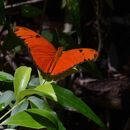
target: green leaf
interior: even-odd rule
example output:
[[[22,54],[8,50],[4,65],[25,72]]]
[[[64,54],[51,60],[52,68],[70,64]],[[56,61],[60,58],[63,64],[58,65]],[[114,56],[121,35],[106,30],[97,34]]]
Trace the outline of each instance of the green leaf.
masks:
[[[31,102],[31,106],[35,106],[32,108],[36,107],[40,109],[46,109],[50,110],[50,107],[48,105],[44,100],[44,99],[39,98],[35,96],[31,96],[27,99]]]
[[[42,96],[45,96],[50,99],[60,104],[64,107],[70,110],[76,111],[82,114],[88,118],[92,120],[100,126],[103,127],[105,127],[104,123],[101,120],[89,107],[88,105],[87,107],[87,103],[86,105],[82,100],[77,97],[70,91],[61,87],[58,87],[60,86],[54,84],[52,85],[46,81],[47,82],[43,85],[38,86],[34,89],[28,89],[21,92],[20,95],[21,96],[20,99],[22,99],[26,96],[30,95],[35,94]]]
[[[35,90],[46,95],[47,96],[51,97],[54,101],[57,101],[57,98],[54,90],[52,86],[49,82],[45,82],[44,84],[36,87]]]
[[[88,118],[92,120],[97,124],[102,127],[106,127],[104,123],[101,120],[89,107],[88,105],[87,107],[87,103],[86,105],[82,100],[77,97],[70,91],[64,88],[60,87],[57,85],[53,84],[53,88],[57,97],[57,102],[66,108],[71,109],[69,110],[74,110],[82,114]]]
[[[47,81],[42,85],[37,86],[35,89],[27,89],[19,93],[20,99],[21,101],[24,97],[29,96],[35,94],[40,96],[44,96],[42,97],[46,96],[55,101],[57,101],[57,96],[56,98],[55,91],[53,89],[52,85],[48,82]]]
[[[13,76],[11,74],[1,71],[0,72],[0,81],[8,82],[12,82],[13,80]]]
[[[36,17],[42,14],[42,10],[41,10],[38,8],[34,6],[28,5],[23,5],[21,8],[21,12],[22,16],[32,18]]]
[[[20,99],[22,99],[26,96],[30,95],[35,94],[42,96],[45,96],[50,99],[54,101],[59,103],[60,104],[64,107],[70,110],[76,111],[82,114],[92,120],[100,126],[103,127],[105,127],[104,123],[101,120],[89,107],[90,106],[86,106],[88,105],[86,104],[72,93],[72,92],[59,86],[54,84],[52,85],[46,81],[47,82],[43,85],[38,86],[34,89],[28,89],[21,92],[20,95],[21,96]]]
[[[20,98],[19,96],[19,100],[21,100],[28,96],[34,95],[35,94],[40,96],[44,96],[44,94],[42,94],[39,92],[33,89],[26,89],[22,91],[19,93]]]
[[[31,68],[30,67],[22,66],[18,68],[17,68],[14,75],[14,91],[15,93],[16,101],[19,101],[19,93],[24,90],[25,90],[29,81],[31,72]]]
[[[53,123],[56,128],[58,124],[57,125],[57,120],[54,112],[46,110],[41,109],[43,110],[39,109],[31,109],[26,111],[32,114],[37,114],[43,117],[44,117]]]
[[[0,110],[2,110],[10,104],[10,103],[14,98],[14,96],[13,91],[8,90],[6,91],[0,95],[0,107],[1,105]]]
[[[7,125],[5,124],[10,125],[15,125],[27,127],[32,128],[38,129],[43,128],[47,128],[57,130],[61,130],[59,129],[58,128],[58,121],[57,123],[58,119],[56,117],[55,113],[50,111],[38,109],[28,109],[28,110],[21,112],[17,113],[16,115],[12,116],[1,124]]]
[[[54,34],[48,31],[42,31],[41,34],[43,36],[51,42],[53,41],[53,37],[55,37],[52,35]]]
[[[5,21],[5,17],[4,6],[4,0],[0,0],[0,25],[3,25]]]
[[[38,85],[39,85],[39,78],[32,78],[29,83],[29,87],[34,87]]]
[[[27,127],[32,128],[34,128],[39,129],[37,128],[41,129],[39,128],[45,128],[45,126],[34,119],[32,115],[24,111],[22,112],[20,112],[15,115],[10,117],[9,119],[4,121],[2,124],[3,125],[15,125]]]
[[[28,107],[28,101],[26,100],[19,105],[16,106],[18,107],[15,107],[11,113],[11,116],[15,115],[16,113],[21,112],[27,109]]]

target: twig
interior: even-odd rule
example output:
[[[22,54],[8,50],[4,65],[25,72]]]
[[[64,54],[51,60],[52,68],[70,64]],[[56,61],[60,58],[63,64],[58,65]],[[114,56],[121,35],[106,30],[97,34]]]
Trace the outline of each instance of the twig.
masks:
[[[19,105],[25,101],[25,99],[22,100],[18,103],[16,104],[7,112],[1,117],[0,116],[0,121],[5,117],[13,110]],[[0,122],[0,126],[4,124],[4,120],[1,124]]]
[[[12,7],[16,7],[26,4],[30,4],[40,2],[45,0],[28,0],[28,1],[14,4],[9,5],[5,6],[5,9],[12,8]]]
[[[15,63],[16,62],[13,62],[11,57],[8,55],[6,55],[5,58],[6,60],[10,65],[13,69],[14,70],[16,70],[17,66]]]
[[[100,23],[101,15],[100,7],[101,9],[100,4],[100,0],[96,0],[96,18],[97,16],[96,21],[97,27],[98,39],[99,43],[98,44],[98,52],[100,52],[102,47],[102,36]]]

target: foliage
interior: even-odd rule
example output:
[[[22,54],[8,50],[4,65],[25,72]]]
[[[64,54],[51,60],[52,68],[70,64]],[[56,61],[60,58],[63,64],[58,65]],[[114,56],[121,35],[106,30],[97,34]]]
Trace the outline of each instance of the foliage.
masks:
[[[1,111],[7,107],[7,106],[11,106],[10,107],[9,111],[4,114],[0,119],[1,121],[2,119],[1,125],[15,125],[33,128],[39,129],[40,128],[46,128],[49,130],[53,129],[58,130],[65,130],[65,128],[59,119],[56,113],[48,103],[48,99],[49,99],[59,104],[65,108],[69,110],[78,112],[82,114],[92,120],[100,126],[105,127],[104,123],[100,120],[100,119],[83,101],[76,97],[71,91],[66,89],[59,86],[53,82],[50,82],[46,81],[42,84],[37,85],[32,88],[28,86],[31,75],[31,67],[22,66],[18,68],[17,68],[15,73],[14,76],[13,80],[12,79],[8,73],[5,78],[5,74],[6,73],[0,72],[0,76],[3,77],[3,81],[8,81],[12,82],[13,81],[14,86],[14,92],[9,90],[6,91],[1,94],[0,99],[0,104],[1,108],[0,109]],[[4,120],[3,120],[5,116],[10,113],[12,114],[9,116]],[[13,101],[15,101],[15,103],[9,104]],[[1,80],[2,82],[2,77]]]

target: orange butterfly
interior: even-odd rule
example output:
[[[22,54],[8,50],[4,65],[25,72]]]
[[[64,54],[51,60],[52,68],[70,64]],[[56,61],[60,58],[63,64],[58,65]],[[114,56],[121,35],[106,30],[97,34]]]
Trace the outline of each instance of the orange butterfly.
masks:
[[[25,43],[28,47],[32,56],[32,57],[36,64],[44,73],[49,74],[52,76],[55,76],[60,74],[70,69],[76,65],[78,64],[86,61],[95,59],[98,55],[98,52],[93,49],[87,48],[81,48],[65,51],[64,52],[62,47],[60,47],[57,49],[46,39],[35,32],[25,27],[16,26],[15,34],[25,41]]]

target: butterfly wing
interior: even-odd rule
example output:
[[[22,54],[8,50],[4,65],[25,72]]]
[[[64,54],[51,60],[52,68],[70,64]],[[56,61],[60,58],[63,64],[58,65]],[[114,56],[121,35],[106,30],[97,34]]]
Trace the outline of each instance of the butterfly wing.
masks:
[[[60,74],[78,64],[88,60],[93,60],[98,54],[95,50],[87,48],[71,49],[73,50],[64,51],[62,54],[62,49],[58,49],[60,50],[58,52],[55,47],[48,41],[44,38],[35,32],[29,29],[24,27],[18,27],[20,26],[16,27],[15,34],[24,40],[26,45],[27,45],[29,49],[33,59],[37,65],[44,73],[48,73],[51,75],[56,75]]]
[[[76,65],[86,61],[95,59],[98,55],[97,51],[93,50],[95,49],[84,48],[80,48],[78,49],[74,49],[66,51],[64,51],[57,62],[57,63],[54,68],[52,72],[51,71],[51,75],[56,75],[60,74]]]
[[[36,64],[44,73],[48,73],[48,69],[51,64],[51,63],[53,60],[57,50],[56,49],[50,42],[41,36],[37,33],[27,28],[23,27],[21,27],[17,26],[15,32],[16,35],[20,37],[20,38],[24,40],[25,43],[28,47],[30,51],[32,57]]]

